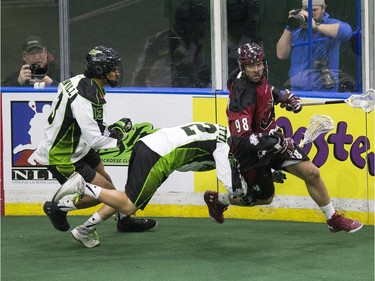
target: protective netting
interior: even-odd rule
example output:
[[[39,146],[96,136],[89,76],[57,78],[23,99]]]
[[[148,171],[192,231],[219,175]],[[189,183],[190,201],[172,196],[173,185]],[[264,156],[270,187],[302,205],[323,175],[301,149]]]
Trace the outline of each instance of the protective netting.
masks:
[[[311,119],[309,126],[304,134],[304,138],[300,144],[299,146],[302,147],[308,143],[309,143],[315,140],[320,134],[329,132],[330,131],[334,128],[334,122],[331,117],[330,117],[326,115],[314,115]]]

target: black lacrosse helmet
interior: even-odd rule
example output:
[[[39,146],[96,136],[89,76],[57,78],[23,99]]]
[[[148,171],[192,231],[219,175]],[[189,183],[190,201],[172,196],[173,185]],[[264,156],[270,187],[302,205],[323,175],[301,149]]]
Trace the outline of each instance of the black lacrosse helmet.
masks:
[[[115,87],[121,85],[122,75],[122,69],[121,58],[118,52],[113,48],[100,45],[95,47],[89,51],[85,58],[86,69],[85,74],[86,77],[93,78],[106,79],[106,75],[115,69],[120,72],[120,78],[117,80],[111,81],[113,80],[106,80],[106,83],[110,85],[111,87]]]

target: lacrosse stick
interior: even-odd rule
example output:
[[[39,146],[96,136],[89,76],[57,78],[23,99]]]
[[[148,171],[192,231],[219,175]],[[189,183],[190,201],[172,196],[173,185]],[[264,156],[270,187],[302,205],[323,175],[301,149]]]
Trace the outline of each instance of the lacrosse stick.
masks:
[[[371,89],[360,95],[358,94],[354,94],[352,95],[348,98],[344,100],[319,101],[315,102],[305,102],[300,104],[303,106],[320,105],[331,104],[346,103],[353,107],[354,108],[362,108],[365,112],[369,113],[370,112],[374,109],[375,105],[375,90]]]
[[[326,115],[314,115],[311,119],[309,126],[306,130],[304,134],[304,137],[302,141],[299,145],[301,148],[308,143],[313,142],[320,134],[329,132],[330,131],[334,128],[334,122],[331,117],[330,117]]]

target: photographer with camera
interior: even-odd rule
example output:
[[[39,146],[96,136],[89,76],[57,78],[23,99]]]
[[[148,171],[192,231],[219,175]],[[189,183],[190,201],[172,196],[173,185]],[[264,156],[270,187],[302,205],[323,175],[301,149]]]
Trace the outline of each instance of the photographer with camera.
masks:
[[[352,33],[352,29],[349,24],[336,19],[330,18],[328,13],[325,12],[326,6],[324,0],[312,0],[312,63],[308,59],[308,45],[303,43],[309,41],[308,34],[308,0],[302,0],[302,9],[295,9],[289,12],[289,16],[286,27],[277,44],[277,58],[284,60],[291,58],[291,64],[288,75],[289,74],[291,90],[324,91],[338,91],[338,76],[340,47],[340,43],[350,40]]]
[[[60,79],[60,74],[58,68],[55,64],[54,58],[52,54],[48,53],[47,49],[41,38],[37,36],[28,36],[25,40],[22,49],[23,64],[19,70],[12,73],[5,78],[2,83],[2,86],[22,86],[38,88],[42,88],[52,86],[57,86]]]

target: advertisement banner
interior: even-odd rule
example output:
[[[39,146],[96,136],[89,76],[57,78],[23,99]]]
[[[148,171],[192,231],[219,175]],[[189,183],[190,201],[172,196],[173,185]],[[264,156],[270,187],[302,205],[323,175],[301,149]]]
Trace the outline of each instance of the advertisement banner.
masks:
[[[3,164],[5,203],[30,202],[42,202],[51,198],[59,185],[48,170],[35,163],[34,152],[43,137],[44,131],[52,102],[56,94],[42,93],[2,93],[3,107],[3,124],[4,138],[3,142],[4,160]],[[99,152],[115,185],[119,189],[123,189],[125,185],[127,176],[127,168],[132,146],[141,136],[156,128],[179,125],[191,122],[192,114],[191,96],[167,94],[107,94],[106,98],[109,110],[105,119],[110,124],[124,117],[130,117],[135,126],[123,141],[123,148],[118,148],[107,150],[100,150]],[[181,177],[174,176],[167,180],[166,187],[162,189],[167,192],[174,191],[179,192],[188,190],[193,192],[193,173],[184,173]],[[182,186],[176,183],[183,179]]]
[[[286,135],[293,138],[296,143],[300,142],[312,116],[316,114],[327,114],[335,121],[334,129],[330,132],[320,136],[312,143],[306,145],[304,149],[314,164],[318,167],[336,208],[342,211],[354,213],[370,222],[373,215],[374,187],[374,113],[367,114],[360,109],[355,109],[345,104],[330,105],[305,107],[300,114],[293,114],[276,106],[277,125],[284,129]],[[10,213],[19,214],[25,208],[36,208],[37,215],[42,213],[40,206],[45,201],[51,199],[59,185],[46,168],[37,165],[33,154],[43,135],[50,106],[56,94],[42,93],[6,93],[2,95],[3,123],[3,164],[5,203]],[[127,167],[132,147],[139,138],[157,128],[180,125],[194,121],[198,121],[227,124],[225,109],[227,102],[227,96],[208,96],[169,94],[133,94],[111,93],[106,96],[109,111],[105,119],[110,124],[124,117],[131,117],[134,126],[118,148],[98,151],[117,189],[123,190],[127,179]],[[164,214],[163,206],[168,206],[169,210],[177,210],[173,215],[207,216],[202,193],[207,189],[225,191],[224,187],[217,180],[215,171],[194,173],[190,172],[173,172],[152,199],[147,209],[153,214]],[[276,184],[276,196],[271,206],[251,208],[251,213],[245,208],[231,207],[227,214],[230,217],[265,219],[287,219],[321,221],[320,211],[308,193],[304,182],[289,174],[284,184]],[[180,209],[173,206],[186,206]],[[155,212],[155,205],[159,206]]]

